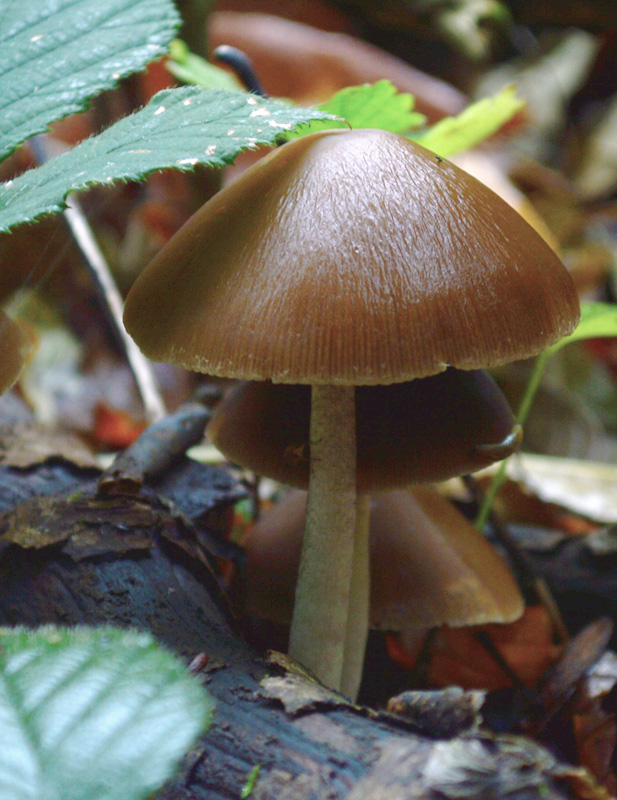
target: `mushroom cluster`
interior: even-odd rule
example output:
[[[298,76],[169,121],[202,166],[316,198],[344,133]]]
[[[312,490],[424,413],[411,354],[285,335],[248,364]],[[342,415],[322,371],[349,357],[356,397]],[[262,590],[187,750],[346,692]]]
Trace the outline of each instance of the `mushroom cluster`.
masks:
[[[141,349],[152,359],[170,361],[210,375],[310,386],[309,489],[303,546],[290,639],[290,653],[332,688],[341,687],[354,555],[357,486],[356,387],[398,384],[438,374],[450,366],[470,371],[533,355],[571,331],[579,320],[579,304],[571,278],[551,249],[503,200],[463,171],[403,137],[377,130],[322,131],[290,142],[263,159],[199,210],[146,268],[127,297],[125,324]]]
[[[383,514],[384,507],[408,508],[411,500],[394,500],[391,490],[422,482],[443,480],[454,475],[476,471],[511,454],[519,446],[522,432],[497,385],[484,370],[462,371],[451,368],[442,373],[414,381],[382,386],[360,386],[355,391],[356,429],[356,486],[357,492],[353,558],[340,688],[346,696],[355,699],[361,683],[365,650],[374,602],[374,578],[387,559],[376,560],[370,543],[371,529],[375,527],[375,508],[379,509],[378,519],[396,521],[399,528],[380,538],[376,551],[379,557],[390,542],[389,554],[392,558],[390,588],[411,599],[409,588],[419,564],[411,571],[409,565],[423,548],[427,559],[418,559],[428,581],[434,583],[434,598],[438,597],[444,582],[429,555],[438,551],[433,529],[427,530],[416,513]],[[310,386],[243,381],[229,392],[217,408],[207,430],[211,439],[230,460],[283,483],[305,489],[309,487],[310,442]],[[271,536],[268,521],[256,531],[248,545],[249,569],[257,574],[265,559],[251,559],[265,539],[267,553],[280,544],[281,567],[287,562],[287,576],[297,574],[284,554],[295,537]],[[501,581],[504,602],[483,607],[483,622],[510,622],[522,613],[522,598],[511,579]],[[466,579],[458,586],[461,617],[468,622]],[[445,619],[433,615],[433,624],[456,624],[461,618],[451,612]],[[275,518],[288,514],[293,517],[297,504],[284,503]],[[452,587],[441,599],[442,607],[455,604]],[[508,571],[496,556],[485,565],[500,564],[496,576]],[[272,591],[276,591],[276,566],[270,569]],[[401,566],[408,574],[408,581],[396,579]],[[278,524],[279,531],[292,530],[290,518],[287,525]],[[478,546],[478,560],[489,546]],[[440,553],[447,571],[448,556]],[[370,495],[378,492],[373,503]],[[421,595],[422,581],[417,588]]]

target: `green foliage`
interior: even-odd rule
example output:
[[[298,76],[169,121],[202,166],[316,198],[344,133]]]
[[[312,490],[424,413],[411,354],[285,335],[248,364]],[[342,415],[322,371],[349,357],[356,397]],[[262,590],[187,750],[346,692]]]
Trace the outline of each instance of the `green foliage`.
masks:
[[[524,101],[518,97],[513,86],[507,87],[494,96],[473,103],[457,116],[444,119],[432,126],[424,129],[426,118],[414,110],[415,100],[411,94],[401,92],[387,79],[371,84],[348,87],[337,92],[327,101],[319,105],[319,109],[343,120],[352,128],[376,128],[408,136],[442,157],[448,157],[477,145],[492,135],[524,107]],[[183,81],[209,87],[218,87],[233,79],[227,73],[190,52],[184,43],[179,42],[172,49],[173,64],[169,66],[174,75]],[[289,140],[318,131],[345,126],[341,123],[330,120],[313,122],[296,133],[290,133],[285,138]]]
[[[242,150],[264,144],[274,144],[283,134],[301,124],[327,115],[315,109],[291,108],[279,101],[267,100],[245,93],[222,90],[206,90],[192,86],[160,91],[143,109],[123,119],[99,135],[86,140],[71,150],[0,186],[0,231],[6,231],[23,222],[32,221],[43,214],[62,211],[67,194],[95,184],[109,184],[117,180],[139,180],[152,171],[169,167],[187,171],[199,164],[218,167],[231,163]]]
[[[572,343],[583,341],[587,339],[613,337],[617,337],[617,306],[605,303],[583,303],[581,307],[581,321],[572,334],[563,338],[538,356],[535,363],[516,414],[518,422],[524,426],[537,391],[539,387],[548,362],[552,356],[565,346]],[[495,499],[506,478],[506,461],[504,461],[498,472],[494,475],[475,522],[477,529],[482,531],[487,521]]]
[[[205,691],[176,658],[156,644],[148,633],[108,628],[60,630],[50,627],[35,631],[0,629],[0,776],[0,797],[4,800],[138,800],[152,793],[170,778],[180,758],[211,721],[212,704]]]
[[[336,93],[327,101],[321,104],[317,108],[341,119],[336,122],[329,120],[313,122],[298,132],[287,135],[286,140],[291,140],[312,133],[333,128],[347,127],[356,128],[376,128],[402,134],[425,123],[425,119],[423,115],[413,111],[415,100],[410,94],[400,93],[390,81],[382,80],[372,84],[366,84],[344,88]]]
[[[524,101],[517,97],[515,87],[509,86],[492,97],[485,98],[470,105],[457,116],[445,118],[431,127],[425,132],[412,135],[413,139],[428,149],[443,157],[448,157],[477,145],[492,135],[524,107]]]
[[[568,344],[594,338],[617,337],[617,306],[611,304],[599,303],[581,303],[581,320],[575,331],[552,346],[549,351],[551,355]]]
[[[179,80],[185,83],[197,85],[209,89],[227,89],[231,91],[243,91],[243,87],[231,73],[216,66],[200,56],[192,53],[183,41],[176,39],[171,43],[170,57],[166,65],[170,73]]]
[[[346,120],[352,128],[377,128],[400,134],[404,133],[425,123],[425,116],[413,110],[416,101],[412,95],[399,92],[389,80],[382,80],[372,84],[350,87],[339,91],[329,100],[318,107],[322,110]]]
[[[170,0],[32,0],[28,3],[0,0],[0,39],[4,44],[0,58],[0,152],[6,155],[25,139],[45,129],[52,121],[84,107],[87,100],[102,90],[114,86],[121,77],[144,67],[149,61],[165,52],[180,20]],[[329,114],[313,109],[301,109],[230,90],[205,91],[195,86],[161,92],[144,108],[38,168],[0,185],[0,231],[6,232],[20,223],[33,221],[43,214],[62,211],[67,194],[97,184],[108,184],[116,180],[140,180],[154,170],[166,168],[191,169],[198,164],[221,166],[232,162],[242,150],[279,141],[284,133],[314,119],[332,119]]]
[[[241,791],[240,796],[241,800],[245,800],[250,797],[254,789],[261,770],[261,765],[257,764],[252,769],[248,776],[247,780],[244,785]]]
[[[45,130],[50,123],[72,113],[82,110],[93,96],[116,85],[122,77],[145,68],[147,64],[164,53],[180,21],[172,0],[30,0],[0,0],[0,160],[28,138]]]

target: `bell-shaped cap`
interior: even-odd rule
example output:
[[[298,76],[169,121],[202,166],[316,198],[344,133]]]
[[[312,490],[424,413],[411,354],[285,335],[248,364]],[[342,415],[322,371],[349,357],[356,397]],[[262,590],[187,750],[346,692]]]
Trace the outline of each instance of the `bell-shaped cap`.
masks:
[[[377,494],[371,500],[370,533],[370,627],[379,629],[397,631],[412,628],[429,628],[445,624],[455,627],[493,622],[511,622],[522,614],[524,601],[509,569],[491,545],[454,506],[431,487],[414,487],[408,490]],[[251,613],[278,623],[287,623],[291,619],[306,507],[306,493],[294,490],[258,522],[244,544],[247,552],[246,584],[247,610]]]
[[[356,389],[357,485],[358,491],[373,491],[397,488],[413,483],[438,481],[480,469],[511,454],[520,444],[521,432],[504,397],[487,372],[449,369],[435,376],[387,386],[361,386]],[[233,388],[217,407],[207,429],[209,437],[228,459],[269,477],[299,488],[308,488],[309,464],[310,386],[244,382]]]
[[[468,370],[499,364],[537,353],[574,329],[579,317],[579,304],[571,278],[551,248],[506,202],[458,167],[405,138],[380,130],[322,131],[290,142],[267,156],[204,205],[165,246],[137,280],[127,299],[124,323],[147,356],[213,375],[289,383],[367,385],[400,382],[441,372],[449,365]]]
[[[0,394],[10,389],[17,380],[26,361],[27,356],[32,346],[32,341],[22,327],[0,310]]]

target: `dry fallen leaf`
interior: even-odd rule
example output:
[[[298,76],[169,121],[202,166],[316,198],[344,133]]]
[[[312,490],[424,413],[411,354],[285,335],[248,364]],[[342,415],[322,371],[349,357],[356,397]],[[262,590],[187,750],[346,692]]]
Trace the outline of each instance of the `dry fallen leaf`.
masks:
[[[94,456],[86,445],[76,436],[58,431],[34,422],[19,422],[6,425],[0,421],[0,464],[23,469],[41,464],[50,459],[62,459],[81,467],[98,467]]]
[[[437,631],[430,649],[428,675],[428,685],[432,687],[459,686],[465,689],[480,689],[493,690],[510,686],[512,682],[473,635],[479,629],[489,634],[494,645],[511,669],[526,686],[535,686],[548,667],[553,664],[560,651],[559,647],[553,643],[553,625],[543,606],[527,607],[522,619],[507,625],[489,625],[478,628],[451,629],[445,628]],[[392,660],[410,669],[414,668],[421,645],[416,636],[405,633],[400,635],[388,634],[388,651]]]

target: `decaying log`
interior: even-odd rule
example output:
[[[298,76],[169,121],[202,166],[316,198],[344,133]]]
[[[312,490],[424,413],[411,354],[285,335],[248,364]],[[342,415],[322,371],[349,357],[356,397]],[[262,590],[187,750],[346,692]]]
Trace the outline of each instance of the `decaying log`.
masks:
[[[177,508],[145,486],[134,496],[99,498],[92,478],[59,495],[31,498],[0,517],[0,624],[127,625],[150,629],[162,641],[194,663],[216,703],[215,723],[185,759],[180,775],[157,796],[162,800],[220,800],[239,797],[251,774],[253,800],[326,800],[387,800],[467,798],[522,800],[606,797],[582,772],[560,764],[547,752],[527,739],[498,737],[475,733],[439,741],[419,734],[412,724],[395,715],[353,706],[300,673],[282,657],[269,660],[250,649],[237,634],[235,624],[195,528]],[[3,476],[6,483],[13,476],[8,470]]]

